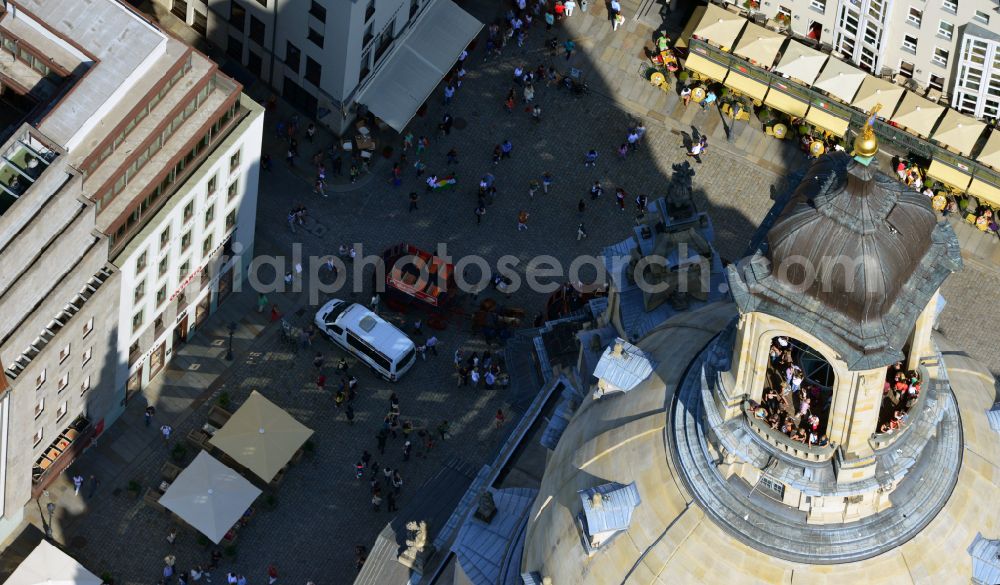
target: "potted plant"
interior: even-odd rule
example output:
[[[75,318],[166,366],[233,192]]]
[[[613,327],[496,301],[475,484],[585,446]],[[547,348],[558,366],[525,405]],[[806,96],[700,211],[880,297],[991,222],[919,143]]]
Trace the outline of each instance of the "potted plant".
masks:
[[[171,456],[174,461],[178,463],[182,463],[185,459],[187,454],[187,449],[182,443],[177,443],[171,452]]]
[[[679,72],[677,76],[678,81],[685,86],[690,78],[690,72],[685,70]]]
[[[137,481],[133,479],[129,481],[127,485],[127,489],[134,497],[138,497],[141,491],[141,484]]]
[[[219,397],[217,402],[220,407],[224,409],[228,410],[231,403],[231,398],[228,392],[222,392]]]

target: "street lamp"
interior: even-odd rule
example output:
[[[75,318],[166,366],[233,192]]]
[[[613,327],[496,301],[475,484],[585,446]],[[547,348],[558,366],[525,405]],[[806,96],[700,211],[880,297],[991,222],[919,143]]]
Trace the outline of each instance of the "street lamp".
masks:
[[[229,335],[229,339],[228,350],[225,359],[229,361],[233,361],[233,349],[232,344],[233,340],[233,336],[237,328],[237,324],[235,322],[231,322],[228,327]]]
[[[53,516],[56,506],[51,500],[46,506],[48,514],[48,521],[45,527],[46,537],[52,538],[52,522]]]

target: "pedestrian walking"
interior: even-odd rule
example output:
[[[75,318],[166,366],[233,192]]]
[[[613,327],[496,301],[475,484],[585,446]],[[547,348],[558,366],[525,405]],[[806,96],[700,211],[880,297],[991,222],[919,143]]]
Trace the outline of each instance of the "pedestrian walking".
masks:
[[[474,213],[476,218],[476,223],[477,225],[481,224],[482,217],[486,214],[486,208],[481,202],[476,208]]]
[[[168,533],[167,537],[166,538],[167,542],[172,545],[175,543],[177,536],[177,530],[173,527]]]
[[[583,198],[580,198],[578,202],[578,212],[581,214],[585,212],[586,210],[586,204]]]
[[[326,376],[321,373],[316,380],[316,384],[317,388],[320,392],[325,392]]]
[[[151,425],[152,418],[155,413],[155,407],[151,405],[145,409],[144,414],[144,418],[145,426],[148,427]]]
[[[535,95],[535,91],[532,84],[528,83],[525,87],[523,91],[523,97],[526,104],[530,104],[534,99]]]
[[[585,161],[585,167],[592,167],[596,166],[596,161],[598,157],[597,150],[592,149],[586,154]]]
[[[532,118],[535,123],[539,123],[541,121],[541,117],[542,109],[540,105],[536,104],[532,109]]]
[[[625,159],[628,154],[628,147],[626,143],[622,143],[618,149],[617,152],[620,159]]]
[[[388,430],[383,427],[376,436],[377,442],[377,447],[380,455],[384,455],[387,441],[388,437]]]
[[[554,180],[551,174],[547,171],[543,173],[542,178],[543,193],[548,194],[550,186],[552,185]]]
[[[410,456],[412,449],[412,443],[408,440],[404,442],[403,451],[403,462],[409,461]]]
[[[324,360],[323,356],[321,352],[317,352],[313,360],[313,364],[317,371],[321,370],[324,364]]]
[[[495,420],[495,428],[498,429],[502,426],[505,421],[505,416],[502,409],[498,409],[496,414],[494,418]]]
[[[433,356],[437,356],[438,354],[436,347],[438,344],[438,339],[432,335],[425,343],[427,349]]]
[[[458,164],[458,154],[456,149],[454,147],[448,151],[447,156],[447,165]]]
[[[396,503],[396,496],[394,492],[391,491],[386,493],[387,512],[394,512],[398,510]]]
[[[564,48],[566,60],[569,61],[571,58],[575,50],[575,41],[569,39],[564,42]]]
[[[519,231],[528,230],[527,222],[530,214],[526,210],[521,210],[517,217],[517,230]]]
[[[345,416],[349,424],[353,425],[354,421],[355,413],[352,405],[348,404],[345,409]]]
[[[164,440],[164,443],[168,443],[173,430],[170,425],[165,424],[161,426],[160,430]]]
[[[447,420],[443,420],[438,426],[436,430],[440,436],[441,440],[445,440],[448,438],[450,426],[449,422]]]
[[[587,237],[587,234],[584,227],[584,224],[581,222],[578,226],[577,237],[577,241],[579,241]]]
[[[81,488],[83,484],[84,480],[83,476],[77,475],[72,478],[74,486],[74,494],[78,496]]]
[[[313,142],[314,137],[316,130],[315,126],[311,121],[306,130],[306,134],[307,138],[310,142]]]
[[[566,17],[571,17],[574,10],[576,6],[575,0],[565,0],[564,5],[564,12]]]
[[[418,205],[419,197],[416,192],[411,192],[409,195],[409,212],[414,212],[412,211],[418,210]]]
[[[382,499],[377,493],[372,495],[371,502],[373,512],[379,512],[382,500]]]
[[[599,180],[595,180],[593,184],[590,188],[591,200],[596,200],[602,196],[603,192],[603,186]]]
[[[498,165],[502,157],[502,150],[500,145],[495,145],[492,156],[492,161],[494,165]]]
[[[624,23],[625,19],[623,15],[618,13],[613,16],[612,25],[613,31],[617,31]],[[617,3],[613,1],[612,4]]]
[[[692,143],[690,148],[686,154],[690,157],[694,158],[696,162],[702,164],[701,155],[704,149],[704,148],[701,142]]]
[[[627,143],[630,150],[633,151],[637,150],[638,146],[639,136],[637,132],[633,129],[631,129],[627,135]]]
[[[529,183],[529,199],[533,200],[535,194],[540,187],[540,183],[537,180],[533,179]]]
[[[512,149],[513,147],[511,142],[506,138],[501,145],[501,152],[502,158],[510,158],[512,154]]]
[[[625,211],[625,204],[626,192],[620,187],[616,189],[615,195],[616,201],[621,211]]]
[[[89,488],[87,496],[87,500],[91,498],[95,495],[96,491],[100,484],[100,480],[93,474],[89,476]]]
[[[422,176],[426,170],[426,165],[422,161],[418,159],[414,164],[415,173],[418,178]]]
[[[644,216],[647,210],[648,199],[646,195],[641,194],[636,197],[635,203],[640,216]]]
[[[444,91],[444,105],[446,106],[450,105],[455,93],[455,88],[450,84],[445,86]]]
[[[278,572],[276,566],[272,563],[267,570],[268,581],[268,585],[273,585],[278,579]]]

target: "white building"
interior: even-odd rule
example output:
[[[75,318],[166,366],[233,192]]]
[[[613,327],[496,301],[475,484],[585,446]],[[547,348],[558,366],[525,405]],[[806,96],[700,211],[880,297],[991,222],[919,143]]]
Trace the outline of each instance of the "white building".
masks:
[[[263,113],[213,62],[165,33],[119,1],[55,2],[48,0],[5,0],[0,6],[0,232],[0,456],[0,541],[20,524],[25,504],[34,498],[124,411],[127,400],[161,369],[173,351],[233,287],[235,261],[222,258],[252,252]]]
[[[982,118],[996,118],[1000,107],[1000,59],[996,58],[1000,37],[995,31],[1000,30],[1000,7],[996,0],[942,0],[938,2],[926,2],[922,0],[784,0],[759,2],[750,0],[755,12],[776,28],[787,28],[796,37],[812,39],[833,50],[834,54],[873,74],[891,76],[902,82],[912,79],[915,86],[926,90],[930,99],[941,99],[961,111]]]
[[[381,91],[376,86],[380,77],[392,77],[385,82],[402,81],[413,99],[389,106],[383,113],[371,108],[380,117],[394,119],[405,117],[406,122],[454,64],[459,54],[483,26],[450,0],[154,0],[216,45],[312,118],[342,134],[356,113],[355,104],[369,102],[363,96]],[[399,79],[400,71],[413,73],[413,78]],[[380,75],[382,69],[395,71]],[[414,100],[418,103],[407,111]]]

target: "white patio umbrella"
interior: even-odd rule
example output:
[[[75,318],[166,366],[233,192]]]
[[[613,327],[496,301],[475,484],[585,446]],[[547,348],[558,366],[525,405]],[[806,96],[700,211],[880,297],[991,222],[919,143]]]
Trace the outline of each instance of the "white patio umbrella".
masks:
[[[782,46],[789,37],[754,24],[748,23],[734,49],[734,54],[748,59],[762,66],[768,67],[772,65]]]
[[[929,136],[936,123],[944,112],[945,107],[920,97],[910,92],[906,92],[897,109],[889,120],[924,137]]]
[[[810,85],[814,82],[829,57],[825,54],[808,47],[796,41],[790,41],[787,46],[775,70],[777,72]]]
[[[202,451],[176,479],[160,499],[159,503],[176,514],[187,523],[201,532],[213,542],[218,544],[262,492],[244,478],[208,454]]]
[[[225,425],[210,438],[210,443],[265,481],[270,482],[314,432],[256,391],[252,391],[247,400],[232,416]]]
[[[74,559],[47,541],[42,540],[17,568],[3,585],[102,585],[102,580],[85,568]]]
[[[931,138],[951,149],[965,155],[969,154],[986,127],[984,123],[951,109],[947,109]]]
[[[813,85],[813,89],[819,89],[844,102],[851,103],[859,88],[866,76],[865,72],[845,62],[835,58],[827,59],[826,64]]]

